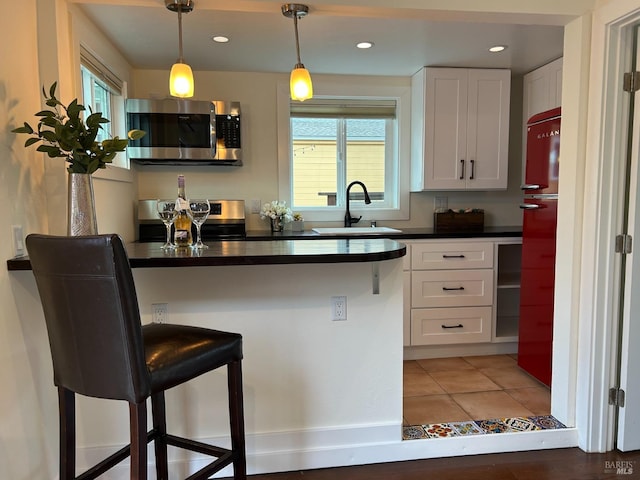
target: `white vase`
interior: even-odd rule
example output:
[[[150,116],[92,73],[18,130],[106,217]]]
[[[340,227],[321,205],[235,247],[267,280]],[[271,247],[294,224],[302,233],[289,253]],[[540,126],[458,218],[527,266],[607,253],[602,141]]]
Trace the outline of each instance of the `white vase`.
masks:
[[[74,173],[70,173],[68,181],[68,225],[67,232],[69,236],[94,235],[98,235],[92,177],[90,174]]]

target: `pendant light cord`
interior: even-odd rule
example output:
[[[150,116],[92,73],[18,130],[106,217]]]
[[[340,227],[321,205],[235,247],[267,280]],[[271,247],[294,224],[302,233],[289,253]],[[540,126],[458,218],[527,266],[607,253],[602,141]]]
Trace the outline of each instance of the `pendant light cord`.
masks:
[[[178,9],[177,11],[178,15],[179,37],[179,56],[178,63],[184,63],[183,54],[183,50],[182,29],[182,5],[178,3]]]
[[[293,17],[294,22],[295,38],[296,42],[297,62],[295,68],[304,68],[304,66],[301,62],[300,53],[299,41],[298,28],[297,21],[298,23],[298,16],[296,12],[294,12]]]

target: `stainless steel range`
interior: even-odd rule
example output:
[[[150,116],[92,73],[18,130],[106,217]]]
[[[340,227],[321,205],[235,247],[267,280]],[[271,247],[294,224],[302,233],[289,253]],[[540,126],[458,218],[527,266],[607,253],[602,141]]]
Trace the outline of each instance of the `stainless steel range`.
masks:
[[[246,235],[245,206],[244,200],[210,200],[211,209],[209,217],[203,225],[201,231],[202,237],[204,241],[232,239],[244,239]],[[166,230],[156,211],[156,200],[138,200],[138,238],[140,242],[164,242],[166,237]],[[195,240],[195,225],[192,232]]]

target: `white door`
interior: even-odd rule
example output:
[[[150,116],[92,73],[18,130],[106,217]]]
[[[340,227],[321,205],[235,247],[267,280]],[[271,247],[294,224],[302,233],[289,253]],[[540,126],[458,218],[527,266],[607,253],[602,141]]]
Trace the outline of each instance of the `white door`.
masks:
[[[640,450],[640,377],[640,316],[640,195],[639,189],[640,167],[639,159],[640,151],[640,91],[625,95],[630,95],[629,135],[632,141],[629,150],[627,161],[627,173],[628,213],[626,217],[628,225],[627,230],[634,240],[631,254],[626,255],[622,282],[623,302],[622,319],[620,328],[619,355],[619,386],[625,395],[624,405],[618,407],[616,446],[621,451]],[[634,55],[635,61],[632,70],[640,70],[640,64],[638,53],[638,26],[634,30],[636,50]]]

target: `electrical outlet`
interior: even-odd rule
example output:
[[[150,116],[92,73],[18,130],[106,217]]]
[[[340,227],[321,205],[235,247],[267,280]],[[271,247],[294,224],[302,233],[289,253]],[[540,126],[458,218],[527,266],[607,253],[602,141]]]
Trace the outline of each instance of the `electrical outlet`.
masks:
[[[251,202],[251,208],[250,210],[252,214],[259,214],[261,210],[261,203],[260,199],[252,199]]]
[[[448,197],[446,196],[436,196],[434,199],[434,206],[435,210],[440,212],[445,211],[448,209]]]
[[[153,303],[152,306],[152,323],[166,323],[168,320],[168,303]]]
[[[25,249],[23,233],[23,229],[21,225],[12,225],[12,231],[13,247],[14,257],[17,257],[25,255]]]
[[[332,320],[336,321],[340,321],[347,320],[347,296],[331,296],[332,306]]]

